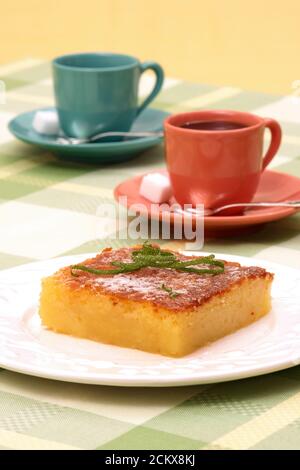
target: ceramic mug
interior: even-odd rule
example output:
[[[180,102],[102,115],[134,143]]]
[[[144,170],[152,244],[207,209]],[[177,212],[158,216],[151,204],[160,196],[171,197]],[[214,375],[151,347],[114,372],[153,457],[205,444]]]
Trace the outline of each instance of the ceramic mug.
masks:
[[[137,115],[154,99],[162,87],[164,76],[163,70],[160,65],[154,62],[146,62],[142,63],[136,58],[128,55],[108,53],[81,53],[57,57],[52,63],[55,97],[61,127],[66,135],[85,138],[99,132],[116,131],[128,131]],[[156,82],[152,91],[142,103],[138,106],[138,87],[141,74],[147,70],[153,70],[156,76]]]
[[[175,198],[179,204],[203,204],[207,208],[215,208],[222,205],[241,202],[250,202],[256,192],[261,174],[276,154],[281,141],[281,128],[275,120],[263,118],[246,112],[219,110],[204,110],[169,116],[165,121],[165,143],[166,159]],[[237,124],[236,128],[229,130],[197,130],[181,127],[188,123],[201,121],[206,122],[227,122]],[[271,142],[265,156],[263,156],[263,141],[266,127],[271,131]]]

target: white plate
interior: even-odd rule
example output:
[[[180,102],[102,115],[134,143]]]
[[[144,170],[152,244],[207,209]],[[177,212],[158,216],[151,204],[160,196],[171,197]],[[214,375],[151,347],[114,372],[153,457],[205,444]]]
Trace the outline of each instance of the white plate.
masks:
[[[41,326],[38,314],[38,304],[41,278],[52,273],[60,267],[76,263],[94,255],[86,254],[78,256],[72,256],[33,263],[3,271],[0,275],[0,366],[7,369],[31,375],[59,380],[84,383],[124,386],[172,386],[219,382],[259,375],[287,368],[300,363],[300,271],[290,268],[249,258],[217,254],[220,258],[237,261],[245,265],[257,264],[275,273],[273,288],[273,307],[271,312],[261,320],[183,358],[175,359],[134,350],[78,339],[48,331]]]

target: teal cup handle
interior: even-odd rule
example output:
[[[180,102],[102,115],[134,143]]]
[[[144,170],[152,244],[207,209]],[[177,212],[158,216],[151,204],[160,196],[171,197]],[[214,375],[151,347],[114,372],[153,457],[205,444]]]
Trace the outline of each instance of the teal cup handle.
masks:
[[[156,78],[156,81],[153,89],[146,99],[143,102],[138,108],[137,111],[137,115],[138,115],[148,106],[150,102],[154,100],[154,99],[160,91],[162,87],[164,79],[164,72],[162,68],[158,63],[151,61],[146,61],[148,62],[141,63],[140,66],[141,70],[141,74],[148,70],[152,70],[155,74]]]

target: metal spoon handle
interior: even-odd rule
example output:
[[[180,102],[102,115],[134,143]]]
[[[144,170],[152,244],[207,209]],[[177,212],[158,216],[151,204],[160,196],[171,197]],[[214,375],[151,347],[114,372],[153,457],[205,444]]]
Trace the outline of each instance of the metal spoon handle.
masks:
[[[129,131],[131,132],[106,132],[97,134],[93,136],[89,139],[86,140],[89,141],[94,141],[102,138],[109,137],[153,137],[151,136],[159,137],[163,137],[163,132],[154,132],[150,131],[140,132],[133,132]]]
[[[212,213],[215,214],[224,210],[232,208],[243,207],[291,207],[295,208],[299,207],[300,209],[300,200],[295,200],[295,201],[273,202],[258,202],[242,203],[238,203],[226,205],[220,207],[212,210]]]
[[[64,136],[58,137],[58,143],[65,144],[77,145],[82,144],[93,142],[107,137],[163,137],[163,132],[158,131],[156,132],[152,131],[138,132],[128,131],[130,132],[105,132],[99,133],[94,135],[89,138],[79,138]]]
[[[227,209],[242,207],[281,207],[300,208],[300,200],[291,200],[293,201],[275,202],[259,202],[241,203],[237,203],[221,206],[215,209],[205,209],[202,211],[198,209],[192,207],[186,208],[178,208],[180,207],[175,208],[175,212],[192,216],[192,215],[205,216],[211,216],[221,212]]]

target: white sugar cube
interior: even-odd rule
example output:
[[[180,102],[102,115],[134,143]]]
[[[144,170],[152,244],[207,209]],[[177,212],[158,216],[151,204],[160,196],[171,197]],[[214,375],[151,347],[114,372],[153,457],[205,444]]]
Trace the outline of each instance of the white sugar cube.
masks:
[[[159,203],[168,202],[172,194],[171,184],[168,176],[160,173],[151,173],[143,177],[140,187],[139,193],[140,195],[154,203]]]
[[[38,133],[46,135],[59,135],[59,121],[57,112],[54,110],[42,110],[36,112],[33,119],[32,126],[34,130]]]

